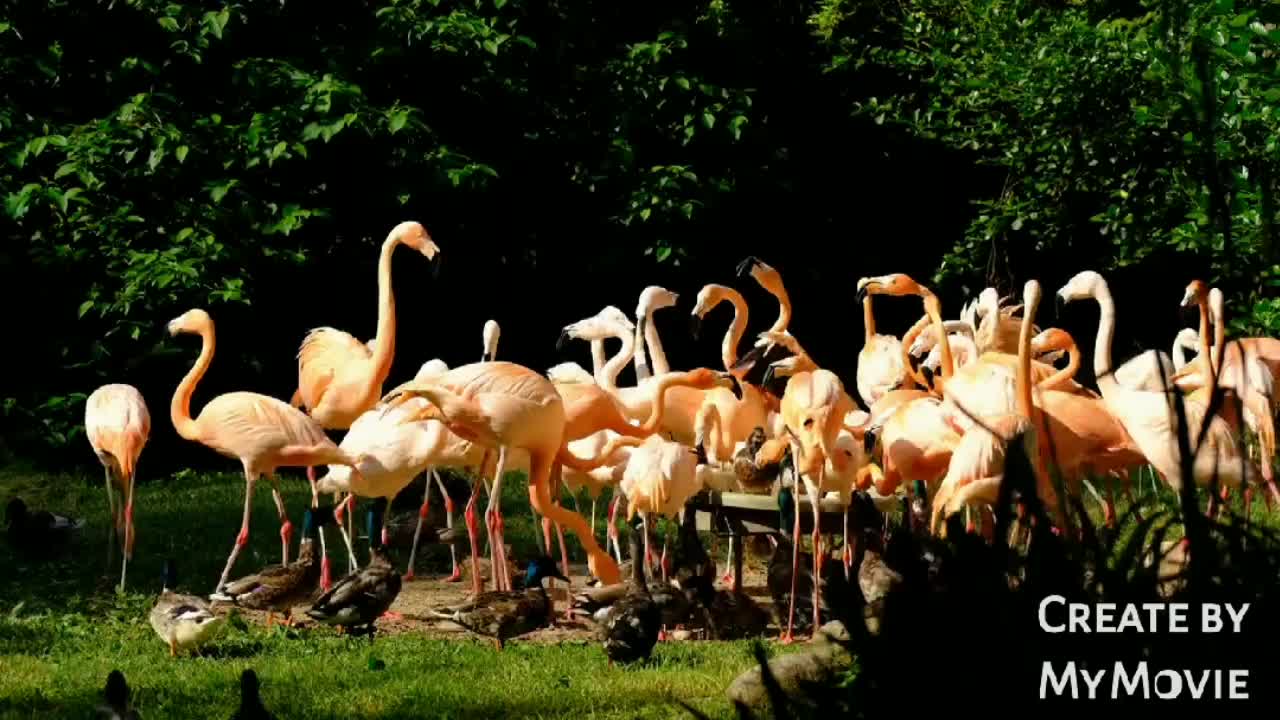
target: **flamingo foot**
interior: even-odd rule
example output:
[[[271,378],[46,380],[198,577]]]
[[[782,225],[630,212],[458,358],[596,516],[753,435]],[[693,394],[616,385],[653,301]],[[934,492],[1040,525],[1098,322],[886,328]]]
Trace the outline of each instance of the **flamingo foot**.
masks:
[[[727,586],[732,586],[734,579],[734,575],[732,571],[727,571],[721,578],[722,583]]]
[[[785,645],[789,645],[795,642],[795,639],[792,633],[789,631],[779,636],[778,640],[780,644]]]
[[[445,580],[445,582],[454,583],[461,582],[462,578],[462,574],[460,566],[454,566],[452,573]]]
[[[411,582],[415,580],[415,574],[411,569],[402,576],[402,582]]]

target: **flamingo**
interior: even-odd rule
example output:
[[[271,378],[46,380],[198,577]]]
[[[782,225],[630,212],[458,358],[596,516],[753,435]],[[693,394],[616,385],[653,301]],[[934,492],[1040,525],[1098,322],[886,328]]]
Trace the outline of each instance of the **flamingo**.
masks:
[[[1172,347],[1171,356],[1175,370],[1175,375],[1188,364],[1186,350],[1197,351],[1199,346],[1198,334],[1194,329],[1184,328],[1177,333]]]
[[[313,467],[318,465],[341,464],[358,470],[359,458],[353,458],[336,446],[313,419],[289,404],[272,397],[250,392],[233,392],[220,395],[209,401],[195,419],[190,416],[190,402],[196,386],[211,364],[215,349],[215,333],[213,320],[204,309],[192,309],[168,323],[167,329],[172,336],[182,333],[199,335],[203,343],[199,358],[177,387],[172,398],[170,413],[174,428],[184,439],[202,444],[226,456],[240,460],[244,470],[246,489],[241,529],[214,592],[221,592],[238,556],[248,541],[252,491],[257,478],[264,475],[270,480],[281,523],[283,563],[287,564],[291,529],[275,473],[278,467]],[[313,483],[313,504],[316,491]]]
[[[1185,433],[1194,447],[1190,473],[1196,484],[1206,484],[1216,477],[1224,485],[1232,487],[1246,486],[1258,476],[1258,470],[1241,457],[1238,443],[1227,422],[1217,415],[1207,417],[1206,407],[1197,402],[1184,402],[1187,427],[1180,427],[1177,418],[1174,394],[1163,390],[1154,391],[1126,386],[1111,373],[1111,343],[1115,328],[1115,307],[1106,281],[1095,271],[1081,271],[1056,293],[1065,302],[1093,298],[1100,307],[1100,318],[1094,356],[1094,371],[1103,399],[1133,439],[1135,444],[1161,477],[1176,491],[1180,491],[1183,480],[1178,434]],[[1206,423],[1202,442],[1196,443]]]
[[[644,561],[647,565],[652,555],[650,544],[650,520],[654,514],[674,519],[680,513],[689,499],[700,490],[697,471],[697,457],[695,451],[687,446],[653,435],[638,444],[631,453],[619,488],[627,499],[628,522],[638,513],[642,516],[644,539]],[[666,582],[666,564],[662,563],[663,582]],[[641,558],[633,558],[633,562],[641,562]],[[637,443],[633,437],[628,442]]]
[[[603,429],[593,403],[584,405],[561,396],[564,389],[583,387],[579,385],[555,386],[550,380],[522,366],[502,361],[461,366],[427,383],[407,383],[387,394],[388,409],[417,396],[425,398],[430,406],[410,417],[415,419],[435,418],[444,421],[450,430],[461,437],[499,451],[486,521],[491,537],[491,547],[502,549],[502,524],[497,503],[509,449],[524,449],[530,456],[530,498],[533,509],[549,521],[568,528],[578,537],[587,553],[590,571],[606,585],[619,581],[616,562],[598,547],[583,517],[551,503],[550,484],[552,466],[557,463],[586,472],[604,464],[612,450],[588,462],[576,457],[567,449],[567,442]],[[662,396],[668,388],[677,385],[707,388],[718,386],[737,388],[737,382],[730,376],[701,369],[684,373],[670,373],[657,379],[657,399],[650,418],[638,428],[624,423],[623,437],[644,437],[651,435],[663,418]]]
[[[325,429],[347,429],[363,413],[373,408],[379,398],[393,361],[396,325],[394,298],[391,286],[391,258],[396,247],[403,244],[416,250],[431,261],[440,250],[419,222],[407,221],[395,226],[382,244],[378,268],[378,317],[376,338],[368,344],[359,342],[348,333],[329,327],[322,327],[310,331],[302,342],[298,355],[299,383],[291,404],[308,408],[310,416]]]
[[[828,370],[801,371],[790,376],[781,403],[781,411],[791,443],[795,472],[804,483],[813,513],[813,536],[814,577],[820,577],[822,559],[826,556],[821,541],[820,518],[820,503],[825,492],[834,491],[841,495],[846,510],[844,537],[849,538],[847,512],[853,488],[879,472],[871,470],[863,446],[844,425],[846,417],[856,409],[838,377]],[[785,639],[791,639],[794,612],[794,590]],[[813,603],[820,609],[820,590],[815,582]],[[798,572],[798,548],[793,555],[793,578]],[[815,628],[821,625],[820,619],[815,616]],[[846,564],[852,560],[846,552]]]
[[[98,388],[87,398],[85,414],[85,431],[91,446],[104,468],[109,508],[115,527],[109,531],[107,557],[109,570],[112,559],[116,534],[123,530],[124,536],[121,543],[122,561],[119,589],[123,592],[126,580],[127,566],[136,540],[133,523],[133,490],[138,459],[149,438],[151,424],[149,411],[140,392],[132,386],[124,384],[108,384]],[[115,485],[120,487],[123,502],[117,507],[114,496]]]
[[[637,350],[635,356],[637,383],[641,383],[654,374],[664,374],[671,371],[656,328],[652,321],[652,315],[657,310],[675,306],[678,300],[678,294],[657,286],[649,286],[641,293],[636,310],[635,343]],[[646,360],[646,344],[653,359],[652,373]]]
[[[902,343],[896,336],[877,333],[871,295],[862,298],[864,325],[864,344],[858,355],[856,384],[858,393],[867,407],[873,406],[888,392],[901,386],[908,372],[902,362]]]

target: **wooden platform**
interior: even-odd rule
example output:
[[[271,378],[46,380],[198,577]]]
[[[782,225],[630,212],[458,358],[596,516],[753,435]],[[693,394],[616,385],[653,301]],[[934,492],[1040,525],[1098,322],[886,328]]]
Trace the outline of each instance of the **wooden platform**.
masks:
[[[741,589],[744,550],[741,538],[751,535],[779,534],[781,530],[781,518],[777,500],[774,495],[705,491],[690,499],[686,507],[695,513],[696,528],[700,532],[710,532],[729,539],[733,570],[733,589],[737,591]],[[823,534],[842,534],[845,506],[837,496],[827,496],[820,500],[819,524]],[[799,532],[808,533],[813,531],[813,518],[812,505],[807,495],[793,496],[799,507]]]

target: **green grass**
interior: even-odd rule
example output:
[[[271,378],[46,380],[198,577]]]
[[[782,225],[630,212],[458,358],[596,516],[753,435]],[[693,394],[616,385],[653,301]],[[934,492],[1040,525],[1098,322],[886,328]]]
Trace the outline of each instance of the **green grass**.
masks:
[[[376,641],[338,637],[331,629],[269,629],[234,616],[204,657],[172,658],[146,620],[159,585],[161,564],[166,556],[177,560],[179,589],[203,595],[212,590],[238,528],[244,488],[239,475],[182,473],[162,478],[145,478],[135,492],[137,540],[126,593],[116,594],[113,582],[103,577],[106,558],[107,504],[101,476],[49,475],[11,471],[0,473],[0,501],[18,494],[32,506],[86,518],[85,531],[57,559],[36,564],[0,546],[0,686],[0,718],[90,717],[110,669],[123,670],[145,718],[230,717],[238,703],[238,677],[247,666],[259,673],[264,701],[280,718],[491,717],[509,715],[555,718],[675,717],[684,714],[671,700],[678,698],[718,718],[732,715],[722,692],[733,677],[753,664],[750,643],[694,642],[661,644],[650,666],[610,669],[598,643],[582,641],[553,645],[513,642],[500,654],[487,642],[432,639],[412,633],[379,636]],[[267,483],[255,490],[251,539],[233,575],[279,559],[278,523]],[[527,557],[535,536],[524,482],[513,474],[504,485],[507,536],[519,557]],[[281,482],[296,527],[310,494],[298,475],[284,475]],[[346,563],[330,546],[337,573]],[[370,669],[375,657],[386,667]]]

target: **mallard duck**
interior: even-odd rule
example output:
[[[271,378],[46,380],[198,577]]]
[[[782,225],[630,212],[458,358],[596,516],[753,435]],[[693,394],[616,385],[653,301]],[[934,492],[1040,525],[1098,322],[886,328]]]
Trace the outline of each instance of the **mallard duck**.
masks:
[[[177,580],[175,562],[171,559],[166,559],[163,566],[163,589],[150,614],[150,623],[159,637],[169,645],[171,656],[176,656],[179,650],[196,649],[211,639],[222,627],[225,619],[214,614],[206,600],[197,596],[175,593],[170,588],[175,587]]]
[[[132,706],[130,700],[130,689],[121,670],[115,669],[109,673],[104,690],[104,697],[105,703],[96,707],[99,716],[115,720],[140,720],[140,716]]]
[[[239,707],[230,720],[275,720],[275,716],[268,711],[262,702],[259,691],[259,680],[254,670],[245,668],[241,676],[241,698]]]
[[[603,621],[603,647],[610,664],[615,662],[626,664],[648,659],[659,638],[661,613],[650,592],[645,580],[644,563],[633,563],[631,580],[627,583],[627,593],[611,606]],[[630,550],[633,557],[638,557],[642,549],[638,533],[631,533]]]
[[[287,565],[272,564],[258,572],[228,583],[221,592],[210,596],[215,600],[225,600],[245,608],[268,611],[267,626],[271,626],[275,611],[286,613],[285,625],[293,626],[292,607],[310,597],[320,577],[321,567],[318,544],[320,527],[333,518],[333,508],[327,507],[307,510],[304,516],[302,541],[297,560]]]
[[[553,615],[553,602],[543,586],[543,579],[551,578],[569,582],[551,557],[542,556],[529,561],[525,576],[525,589],[520,591],[496,591],[481,593],[466,603],[432,613],[437,617],[449,620],[476,634],[493,638],[499,651],[507,640],[523,635],[548,625]]]
[[[386,612],[401,590],[402,580],[400,574],[393,566],[385,548],[381,544],[373,543],[371,549],[371,560],[367,566],[344,577],[325,593],[306,611],[308,616],[321,623],[339,626],[349,631],[353,628],[362,627],[361,633],[373,634],[375,621]],[[370,532],[371,537],[379,537]]]
[[[14,547],[24,552],[35,554],[42,554],[61,547],[66,544],[70,537],[83,528],[85,520],[66,517],[42,510],[30,511],[23,499],[15,497],[7,504],[6,511],[7,539]]]

